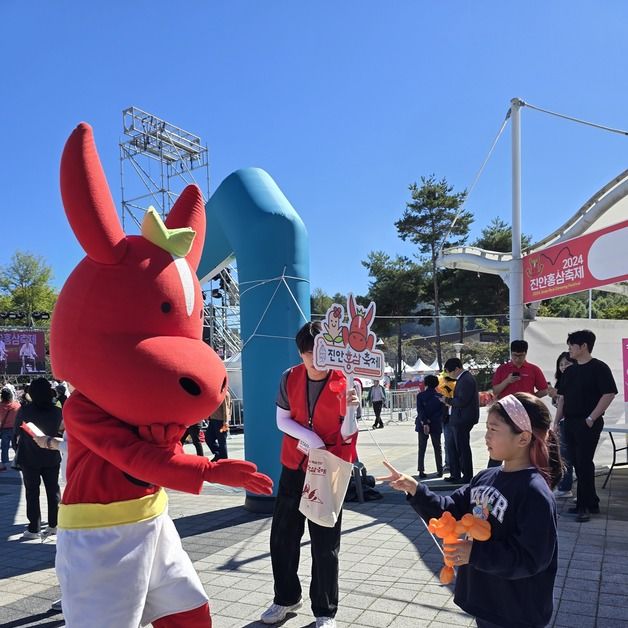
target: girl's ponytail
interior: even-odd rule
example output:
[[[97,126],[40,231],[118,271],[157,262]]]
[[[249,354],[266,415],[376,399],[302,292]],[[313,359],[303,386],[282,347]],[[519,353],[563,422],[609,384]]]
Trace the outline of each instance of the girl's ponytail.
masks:
[[[548,444],[546,440],[547,433],[542,431],[537,428],[533,428],[529,454],[531,464],[538,469],[551,488],[553,488]]]
[[[563,477],[564,469],[563,463],[560,454],[560,446],[559,441],[555,433],[552,429],[549,428],[547,436],[547,446],[549,454],[549,486],[553,489],[557,486]]]

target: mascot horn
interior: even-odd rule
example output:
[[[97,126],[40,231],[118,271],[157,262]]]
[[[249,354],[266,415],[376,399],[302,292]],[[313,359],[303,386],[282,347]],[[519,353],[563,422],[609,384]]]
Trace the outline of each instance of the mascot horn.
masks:
[[[176,202],[164,224],[154,210],[147,211],[140,236],[127,236],[122,230],[94,144],[91,128],[82,122],[68,138],[61,161],[61,193],[68,220],[86,254],[62,288],[53,316],[50,345],[54,376],[68,381],[75,389],[63,408],[68,448],[67,483],[59,513],[56,568],[61,587],[66,625],[70,628],[134,628],[151,623],[158,628],[206,628],[212,626],[207,596],[167,512],[167,496],[162,487],[199,494],[205,481],[243,488],[256,493],[271,494],[272,482],[249,462],[229,459],[213,463],[203,456],[185,455],[179,441],[186,427],[208,417],[223,400],[227,385],[226,372],[218,356],[202,341],[203,301],[196,273],[205,236],[205,214],[200,189],[189,185]]]

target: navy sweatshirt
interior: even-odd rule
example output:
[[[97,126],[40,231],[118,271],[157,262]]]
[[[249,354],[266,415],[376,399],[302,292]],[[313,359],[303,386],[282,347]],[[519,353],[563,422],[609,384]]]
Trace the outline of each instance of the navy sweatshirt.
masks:
[[[409,502],[426,522],[433,517],[438,518],[447,509],[457,520],[468,512],[487,518],[491,525],[491,538],[484,542],[474,541],[469,564],[457,569],[454,602],[470,615],[509,628],[543,627],[549,623],[553,610],[553,590],[557,567],[557,520],[555,499],[543,476],[534,468],[505,473],[500,466],[481,471],[473,478],[470,484],[457,490],[450,496],[438,496],[420,483],[414,496],[408,496]]]
[[[428,388],[417,395],[417,419],[415,422],[415,431],[422,432],[424,425],[430,425],[430,431],[435,432],[442,432],[442,418],[444,409],[444,405],[440,400],[440,396],[435,389]]]

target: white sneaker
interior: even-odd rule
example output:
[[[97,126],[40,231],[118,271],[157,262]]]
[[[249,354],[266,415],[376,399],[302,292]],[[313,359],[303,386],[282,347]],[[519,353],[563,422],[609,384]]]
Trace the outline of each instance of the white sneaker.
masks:
[[[336,628],[336,623],[334,618],[328,617],[316,617],[316,628]]]
[[[21,540],[39,540],[42,538],[41,537],[40,533],[32,532],[31,532],[27,530],[21,535]]]
[[[274,624],[284,620],[288,613],[298,610],[303,604],[302,600],[299,600],[296,604],[289,606],[284,606],[273,603],[260,617],[260,622],[267,624]]]
[[[568,498],[573,497],[573,492],[570,490],[560,491],[562,490],[555,490],[555,497],[558,498]]]
[[[42,542],[43,541],[49,537],[57,534],[57,528],[55,527],[48,527],[46,530],[41,533]]]

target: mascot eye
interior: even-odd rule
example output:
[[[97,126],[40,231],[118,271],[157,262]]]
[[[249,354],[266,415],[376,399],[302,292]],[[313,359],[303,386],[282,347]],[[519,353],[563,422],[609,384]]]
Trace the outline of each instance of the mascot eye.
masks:
[[[169,302],[163,302],[161,305],[161,311],[164,313],[168,313],[171,311],[172,307],[171,303]]]

